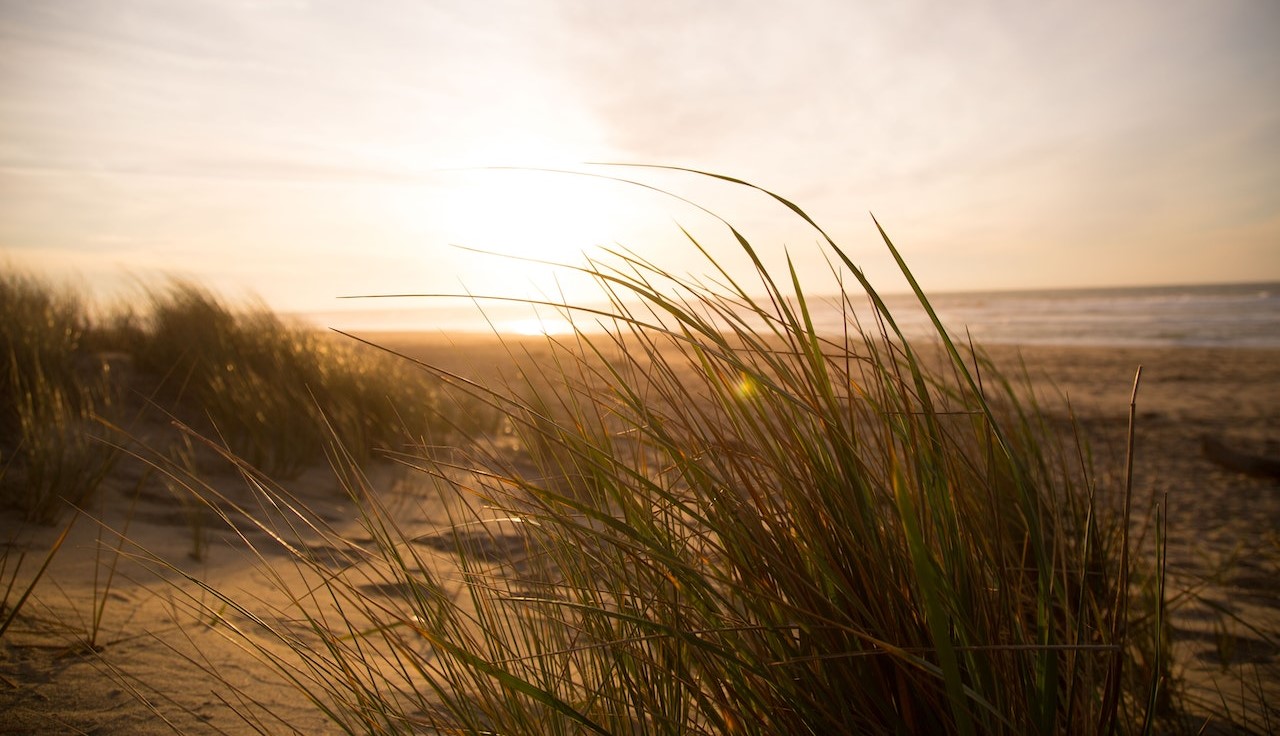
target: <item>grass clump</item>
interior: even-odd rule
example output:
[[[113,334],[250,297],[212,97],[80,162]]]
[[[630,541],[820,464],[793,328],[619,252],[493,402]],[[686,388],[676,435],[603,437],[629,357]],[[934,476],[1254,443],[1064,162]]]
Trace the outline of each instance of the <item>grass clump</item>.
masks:
[[[436,411],[439,395],[421,375],[401,362],[336,337],[289,325],[267,309],[233,311],[208,292],[189,283],[177,283],[154,295],[138,354],[139,368],[164,379],[158,394],[185,408],[197,426],[207,427],[240,457],[272,475],[291,476],[324,457],[325,447],[333,436],[367,458],[374,448],[394,448],[446,428]]]
[[[67,502],[75,504],[92,495],[114,465],[116,453],[105,440],[108,432],[100,417],[112,415],[115,397],[103,364],[85,351],[82,344],[89,324],[84,304],[69,291],[56,289],[16,272],[0,274],[0,314],[6,315],[0,326],[0,502],[18,509],[28,520],[43,523],[53,522]]]
[[[1161,676],[1134,630],[1144,612],[1129,608],[1128,581],[1141,564],[1129,551],[1127,487],[1105,487],[1083,460],[1086,454],[1062,440],[978,352],[954,345],[939,324],[938,344],[906,341],[877,292],[839,246],[827,238],[832,255],[855,277],[873,307],[874,323],[864,329],[846,289],[846,333],[818,334],[794,271],[780,282],[763,267],[751,243],[729,228],[756,268],[750,288],[708,261],[721,289],[693,282],[626,253],[586,269],[613,297],[610,331],[549,340],[552,358],[526,364],[526,384],[515,389],[469,385],[478,399],[501,409],[519,444],[516,452],[479,442],[467,450],[474,463],[404,457],[430,474],[450,510],[448,527],[424,538],[363,489],[357,464],[341,457],[339,471],[360,504],[372,551],[312,525],[329,546],[353,550],[352,562],[338,570],[297,550],[293,563],[307,581],[279,623],[226,594],[218,602],[256,619],[273,638],[258,650],[347,732],[586,733],[1128,733],[1149,730]],[[453,552],[452,569],[426,550]]]
[[[82,504],[110,477],[122,447],[133,446],[137,434],[162,457],[166,446],[183,440],[170,426],[174,417],[206,434],[263,472],[287,478],[322,460],[339,445],[362,461],[412,445],[431,443],[461,427],[479,427],[495,420],[492,413],[472,407],[456,410],[458,399],[412,366],[350,340],[290,324],[265,309],[234,310],[200,287],[178,281],[151,293],[148,308],[119,307],[94,321],[86,304],[71,292],[23,275],[0,273],[0,309],[6,317],[0,328],[0,501],[35,522],[51,523],[68,504]]]

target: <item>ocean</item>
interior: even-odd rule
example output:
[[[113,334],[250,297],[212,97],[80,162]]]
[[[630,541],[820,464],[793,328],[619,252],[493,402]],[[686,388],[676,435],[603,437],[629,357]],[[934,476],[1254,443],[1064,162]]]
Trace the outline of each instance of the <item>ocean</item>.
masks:
[[[964,340],[967,331],[978,344],[1112,346],[1174,346],[1280,348],[1280,283],[950,293],[934,293],[928,298],[951,334]],[[494,303],[482,305],[425,301],[401,302],[404,306],[391,309],[381,308],[376,300],[364,303],[372,308],[300,315],[309,323],[351,331],[496,332],[510,334],[554,333],[568,331],[568,324],[555,310]],[[912,294],[890,294],[884,298],[899,325],[909,338],[925,338],[937,334]],[[838,298],[809,298],[815,326],[821,332],[839,336],[845,317]],[[859,294],[849,297],[865,327],[874,328],[866,296]],[[580,327],[595,332],[596,317],[588,315],[574,317]]]
[[[954,336],[963,336],[967,328],[976,342],[987,344],[1118,346],[1280,347],[1280,283],[1241,284],[935,294],[928,297],[943,323]],[[907,336],[936,334],[913,296],[895,295],[885,299]],[[820,330],[838,326],[838,318],[829,325],[819,326]]]

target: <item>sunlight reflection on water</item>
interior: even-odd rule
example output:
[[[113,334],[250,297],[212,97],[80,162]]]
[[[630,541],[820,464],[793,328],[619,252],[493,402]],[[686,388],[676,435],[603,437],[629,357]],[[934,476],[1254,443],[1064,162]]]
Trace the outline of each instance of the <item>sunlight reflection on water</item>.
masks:
[[[1080,345],[1149,345],[1247,347],[1280,347],[1280,284],[1169,287],[936,294],[930,298],[941,319],[956,338],[965,339],[966,329],[981,343]],[[577,312],[515,304],[474,302],[460,305],[437,304],[406,309],[381,309],[300,315],[313,325],[343,329],[457,333],[493,333],[516,336],[565,335],[577,329],[590,334],[618,326],[591,310],[611,311],[610,305],[584,305],[589,309]],[[934,334],[933,326],[913,296],[896,294],[884,297],[899,326],[909,338],[926,338]],[[837,298],[810,298],[812,318],[819,332],[831,336],[841,335],[848,317]],[[865,328],[874,329],[875,323],[864,297],[850,296],[850,304]],[[641,310],[632,315],[647,323],[656,317]]]

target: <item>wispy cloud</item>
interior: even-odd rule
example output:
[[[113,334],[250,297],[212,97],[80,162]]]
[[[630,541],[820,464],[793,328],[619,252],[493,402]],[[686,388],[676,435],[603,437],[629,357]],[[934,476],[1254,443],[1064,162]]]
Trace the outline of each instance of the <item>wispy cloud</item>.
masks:
[[[922,270],[947,287],[1085,282],[1097,273],[1082,255],[1105,246],[1135,263],[1178,245],[1162,279],[1280,277],[1280,261],[1259,243],[1276,243],[1280,190],[1280,48],[1280,6],[1260,0],[1117,2],[1082,10],[1077,3],[913,0],[891,4],[811,0],[795,3],[570,2],[386,1],[375,5],[287,0],[172,2],[161,0],[0,1],[0,247],[46,251],[55,263],[77,239],[137,257],[153,244],[180,239],[240,253],[245,270],[268,271],[305,239],[333,251],[362,234],[392,254],[440,247],[398,202],[431,196],[440,170],[486,164],[557,164],[600,159],[677,163],[744,175],[800,199],[839,233],[865,233],[868,208],[897,221],[902,240],[932,255]],[[972,266],[972,253],[1004,268]],[[743,217],[763,222],[767,215],[748,208]]]

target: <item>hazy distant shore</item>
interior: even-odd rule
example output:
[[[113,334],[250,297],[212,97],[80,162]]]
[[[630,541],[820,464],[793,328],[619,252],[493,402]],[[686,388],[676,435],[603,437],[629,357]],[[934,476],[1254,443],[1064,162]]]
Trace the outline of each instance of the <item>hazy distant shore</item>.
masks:
[[[933,293],[929,299],[946,326],[961,342],[971,338],[984,345],[1037,345],[1059,347],[1222,347],[1280,348],[1280,283],[1225,284],[1113,288]],[[564,334],[574,327],[591,334],[613,325],[588,312],[496,302],[401,299],[384,309],[384,299],[353,303],[350,309],[292,315],[304,323],[318,327],[363,332],[416,332],[483,337],[498,334],[517,336],[548,332]],[[828,295],[808,299],[815,327],[821,334],[838,335],[843,332],[850,312],[866,325],[874,323],[865,297],[851,296],[848,304]],[[911,294],[889,294],[884,297],[898,324],[909,339],[930,339],[935,333],[932,323]],[[608,304],[583,306],[610,311]]]

